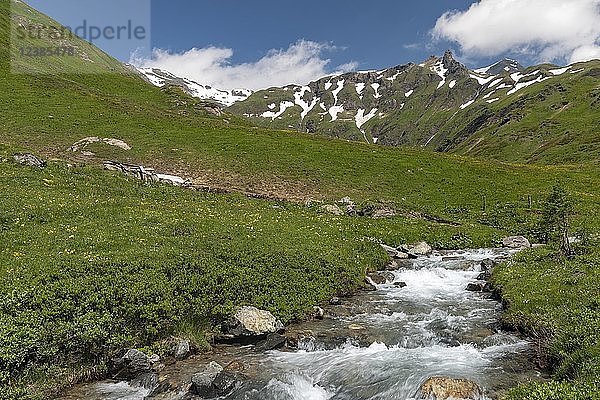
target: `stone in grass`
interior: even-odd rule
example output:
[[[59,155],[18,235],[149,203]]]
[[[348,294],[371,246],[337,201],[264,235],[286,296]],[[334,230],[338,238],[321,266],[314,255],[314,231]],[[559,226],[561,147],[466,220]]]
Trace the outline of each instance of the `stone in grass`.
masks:
[[[46,161],[40,159],[33,155],[29,153],[23,154],[17,154],[13,155],[14,161],[22,165],[29,166],[37,168],[45,168],[47,164]]]
[[[341,216],[346,214],[345,213],[341,208],[336,205],[330,205],[325,205],[321,206],[321,211],[330,214],[337,216]]]
[[[504,248],[517,249],[529,248],[532,246],[531,245],[528,239],[522,236],[510,236],[512,237],[507,237],[502,240],[502,245]]]

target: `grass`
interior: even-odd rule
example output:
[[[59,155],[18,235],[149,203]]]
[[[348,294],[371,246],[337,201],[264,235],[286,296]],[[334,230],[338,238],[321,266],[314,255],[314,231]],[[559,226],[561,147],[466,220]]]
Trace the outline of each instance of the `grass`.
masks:
[[[271,310],[286,322],[301,317],[311,306],[332,296],[349,293],[360,285],[366,270],[377,268],[387,259],[376,241],[397,245],[424,239],[439,249],[489,246],[508,233],[535,235],[540,206],[556,181],[578,198],[577,226],[586,226],[597,232],[600,225],[597,215],[600,171],[595,165],[567,166],[512,165],[406,148],[386,148],[253,127],[234,115],[209,116],[200,102],[172,89],[160,90],[125,72],[87,75],[13,75],[8,72],[8,1],[0,4],[0,160],[0,334],[0,398],[41,397],[59,383],[103,375],[111,355],[125,346],[147,347],[174,333],[197,338],[199,332],[214,329],[238,304],[250,304]],[[498,278],[508,297],[526,292],[529,307],[522,314],[516,300],[508,316],[527,316],[528,325],[556,333],[552,337],[570,337],[560,334],[561,317],[581,308],[573,291],[592,287],[594,280],[554,281],[535,259],[525,258]],[[240,194],[216,195],[162,186],[150,186],[99,170],[98,163],[107,159],[137,163],[184,176],[204,185],[292,201],[254,200]],[[346,195],[362,204],[385,203],[399,211],[399,217],[378,220],[322,214],[318,206],[306,207],[302,202],[312,198],[330,203]],[[556,340],[552,354],[561,375],[586,385],[587,369],[598,365],[587,353],[562,365],[560,351],[571,353],[573,342]],[[133,146],[129,152],[99,144],[88,148],[97,155],[88,157],[66,151],[71,144],[87,136],[116,137]],[[21,167],[8,161],[14,152],[25,150],[53,159],[45,171]],[[563,312],[549,319],[540,310],[559,313],[546,303],[545,294],[537,281],[551,286],[552,301],[570,293]],[[598,267],[593,258],[581,258],[578,262],[597,276]],[[557,269],[556,277],[568,273],[544,258],[542,265]],[[511,286],[526,278],[529,292]],[[442,218],[454,224],[430,222],[432,216]],[[558,383],[558,391],[574,383]],[[550,385],[539,390],[555,390]]]
[[[526,385],[515,389],[508,394],[506,399],[513,400],[580,399],[600,399],[600,269],[598,243],[591,243],[589,254],[581,255],[569,260],[557,258],[553,249],[537,249],[517,255],[514,259],[495,270],[493,278],[496,285],[501,289],[503,297],[508,304],[508,310],[503,318],[505,323],[515,327],[532,337],[538,342],[545,365],[554,371],[553,381],[547,383]]]
[[[43,171],[4,162],[0,163],[0,291],[4,294],[0,300],[0,398],[36,398],[66,379],[69,372],[95,367],[96,376],[101,376],[109,359],[122,348],[148,346],[172,334],[197,335],[208,327],[215,329],[238,305],[249,304],[270,310],[286,322],[303,316],[312,306],[333,296],[345,295],[360,287],[366,271],[378,268],[388,259],[377,243],[378,239],[397,244],[425,239],[440,247],[484,246],[500,238],[503,232],[482,226],[455,227],[401,217],[379,220],[357,217],[337,217],[321,213],[318,208],[286,202],[249,199],[241,195],[215,195],[159,185],[151,186],[101,171],[94,167],[69,167],[62,163],[52,163]]]

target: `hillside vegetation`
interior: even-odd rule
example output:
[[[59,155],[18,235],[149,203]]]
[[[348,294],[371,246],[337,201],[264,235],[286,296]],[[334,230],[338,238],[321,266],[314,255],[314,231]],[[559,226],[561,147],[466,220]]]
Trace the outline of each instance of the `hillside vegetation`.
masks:
[[[540,166],[504,164],[410,148],[383,147],[253,127],[244,119],[227,114],[214,116],[203,103],[174,88],[157,89],[126,70],[116,71],[114,63],[96,64],[102,74],[15,75],[8,72],[9,1],[0,1],[0,291],[0,398],[42,398],[75,381],[103,376],[108,360],[118,351],[129,346],[154,348],[167,335],[193,333],[200,342],[207,339],[238,304],[250,304],[270,310],[285,321],[301,318],[315,304],[336,295],[347,295],[361,286],[366,271],[378,268],[388,260],[378,243],[398,245],[424,239],[439,249],[491,246],[508,233],[538,235],[539,210],[554,183],[559,183],[577,198],[579,213],[572,225],[598,231],[600,220],[597,216],[600,176],[598,166]],[[231,193],[218,194],[143,183],[101,170],[104,159],[140,164],[191,179],[195,184]],[[380,219],[324,213],[320,206],[336,202],[348,195],[363,209],[384,207],[395,210],[396,216]],[[45,170],[21,166],[12,161],[13,154],[25,150],[51,160]],[[68,148],[80,139],[93,136],[120,139],[132,147],[128,150],[98,142],[75,152]],[[587,277],[578,282],[593,289],[594,280]],[[598,272],[594,264],[590,264],[589,277]],[[543,273],[531,268],[531,280]],[[532,295],[532,305],[544,301]]]
[[[432,150],[506,161],[548,164],[589,162],[600,158],[600,144],[598,133],[600,122],[600,60],[574,64],[566,68],[546,64],[525,68],[507,59],[485,70],[470,71],[448,52],[441,58],[434,57],[422,64],[407,64],[379,71],[356,72],[326,77],[303,86],[276,87],[259,91],[228,108],[233,113],[244,116],[259,125],[389,146],[408,145]]]

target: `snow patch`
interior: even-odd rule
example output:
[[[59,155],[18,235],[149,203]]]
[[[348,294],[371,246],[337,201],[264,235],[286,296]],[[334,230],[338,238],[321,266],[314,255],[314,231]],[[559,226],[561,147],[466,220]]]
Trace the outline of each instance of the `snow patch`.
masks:
[[[507,95],[511,95],[522,89],[537,83],[538,83],[551,78],[547,77],[539,76],[537,79],[525,82],[519,83],[516,84],[515,87],[507,92]]]
[[[307,86],[303,86],[299,92],[295,92],[294,95],[295,100],[295,104],[300,106],[302,108],[301,119],[303,120],[309,112],[313,109],[320,99],[314,97],[310,103],[304,100],[304,96],[306,92],[311,92],[311,89]]]
[[[489,84],[489,87],[493,87],[497,85],[503,81],[503,78],[499,78],[495,80]]]
[[[470,74],[470,77],[476,80],[477,80],[480,85],[485,85],[497,77],[493,75],[485,78],[474,74]]]
[[[283,115],[288,108],[294,107],[294,103],[290,101],[285,101],[281,102],[279,107],[280,107],[278,112],[268,111],[261,114],[261,117],[266,118],[270,118],[273,120]]]
[[[414,92],[414,88],[413,90],[411,90],[405,93],[405,97],[407,97],[407,98],[411,96]]]
[[[448,71],[448,70],[444,65],[443,61],[441,60],[437,62],[437,63],[430,67],[430,70],[438,75],[442,80],[438,85],[437,87],[438,89],[442,87],[446,82],[446,75]]]
[[[367,115],[364,114],[365,110],[366,109],[359,109],[355,117],[356,125],[359,129],[367,122],[375,116],[377,112],[377,108],[373,108]]]
[[[374,98],[377,99],[382,97],[382,96],[379,92],[380,84],[378,83],[375,83],[371,84],[372,89],[373,87],[374,93]]]
[[[569,66],[564,68],[558,69],[549,70],[548,72],[555,76],[561,75],[568,71],[570,68],[571,70],[571,66]]]
[[[471,100],[464,104],[460,106],[460,109],[464,109],[468,107],[474,103],[475,101],[475,99]]]
[[[451,89],[455,87],[456,84],[456,80],[452,80],[449,84],[449,88]]]
[[[332,93],[333,95],[335,100],[334,105],[337,104],[338,100],[338,96],[341,91],[343,90],[345,82],[343,79],[337,82],[337,86],[335,90],[334,89]]]
[[[365,88],[366,84],[364,83],[357,83],[355,86],[356,91],[358,95],[361,95]]]
[[[499,100],[499,98],[495,98],[493,99],[485,101],[490,104],[495,102]]]
[[[402,72],[397,72],[396,74],[391,77],[386,78],[386,80],[390,81],[394,82],[397,78],[401,73]]]
[[[168,83],[172,83],[183,88],[189,95],[205,100],[214,100],[226,106],[230,106],[236,102],[245,100],[254,92],[246,89],[237,89],[229,91],[217,89],[210,86],[200,84],[194,81],[176,76],[170,72],[154,68],[139,68],[138,71],[146,77],[151,84],[158,87],[163,87]]]
[[[332,122],[338,119],[338,114],[344,111],[344,110],[343,106],[334,106],[330,108],[328,112],[332,118],[331,121]]]

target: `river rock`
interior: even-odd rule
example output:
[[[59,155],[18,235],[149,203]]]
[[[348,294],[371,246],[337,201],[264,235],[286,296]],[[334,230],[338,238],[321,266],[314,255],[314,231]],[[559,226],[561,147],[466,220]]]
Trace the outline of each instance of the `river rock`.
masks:
[[[188,357],[191,351],[190,341],[184,339],[176,338],[173,345],[172,352],[174,357],[178,360],[182,360]]]
[[[202,372],[197,373],[193,375],[191,379],[192,385],[192,391],[197,394],[203,397],[207,397],[214,394],[213,388],[213,384],[220,373],[223,372],[223,367],[219,364],[213,361],[206,366]]]
[[[431,377],[422,386],[420,390],[421,394],[421,399],[436,400],[476,400],[482,398],[482,392],[478,385],[471,381],[464,379],[456,379],[445,377]]]
[[[368,291],[376,291],[377,289],[377,285],[368,275],[365,279],[364,289]]]
[[[368,274],[368,276],[374,283],[379,284],[385,284],[389,282],[393,282],[395,278],[394,274],[390,272],[384,271],[382,272],[377,272]]]
[[[114,361],[114,366],[117,371],[116,376],[122,379],[132,379],[137,377],[138,375],[148,373],[152,371],[152,360],[147,355],[140,351],[135,349],[130,349],[121,357],[115,360]]]
[[[504,248],[519,249],[525,248],[529,248],[532,246],[531,245],[528,239],[522,236],[510,236],[512,237],[507,237],[502,240],[502,245]]]
[[[406,282],[394,282],[394,286],[399,288],[403,288],[408,286],[407,285]]]
[[[339,207],[336,205],[327,204],[329,205],[325,205],[321,206],[321,211],[325,212],[326,213],[338,216],[344,215],[345,214],[343,210]]]
[[[238,309],[234,316],[228,322],[225,327],[225,334],[235,337],[260,337],[272,333],[280,332],[284,329],[284,325],[274,316],[268,311],[258,309],[251,306],[246,306]]]
[[[23,154],[17,154],[13,155],[14,161],[22,165],[34,167],[39,168],[45,168],[47,164],[46,161],[40,159],[33,155],[29,153]]]
[[[276,333],[272,333],[267,335],[266,339],[257,344],[255,348],[256,352],[264,352],[278,349],[286,345],[286,337]]]
[[[491,271],[487,270],[489,271],[486,271],[482,272],[478,275],[477,280],[485,281],[489,281],[491,278]]]
[[[481,260],[480,267],[481,271],[483,272],[492,270],[495,266],[495,264],[494,260],[490,259],[486,259],[482,261]]]
[[[341,305],[342,303],[341,299],[337,297],[334,297],[329,301],[330,305]]]
[[[431,246],[425,242],[419,242],[402,248],[401,251],[402,250],[410,255],[425,256],[430,254],[433,250]]]
[[[314,319],[321,320],[324,318],[325,312],[322,307],[315,306],[314,308],[313,306],[313,311],[312,315]]]
[[[485,287],[485,283],[481,282],[476,282],[472,283],[469,283],[466,288],[467,291],[476,292],[481,292],[483,291]]]

